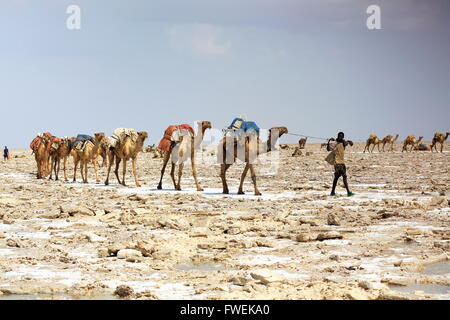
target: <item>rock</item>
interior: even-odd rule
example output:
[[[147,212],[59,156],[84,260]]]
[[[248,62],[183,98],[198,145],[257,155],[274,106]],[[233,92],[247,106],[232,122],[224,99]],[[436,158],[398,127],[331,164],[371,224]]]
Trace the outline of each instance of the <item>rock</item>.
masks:
[[[316,239],[320,241],[332,239],[342,239],[343,237],[343,235],[337,232],[333,231],[329,232],[327,232],[318,234]]]
[[[442,207],[440,206],[446,207],[448,203],[447,199],[445,197],[441,196],[434,196],[430,201],[430,206],[438,207]]]
[[[250,279],[240,276],[238,276],[230,279],[231,282],[235,285],[241,286],[245,286],[250,280]]]
[[[412,235],[419,235],[423,233],[420,230],[416,229],[407,229],[406,232],[406,234],[411,236]]]
[[[304,218],[300,218],[299,221],[300,224],[309,224],[311,226],[318,226],[318,224],[315,220]]]
[[[170,219],[162,218],[157,221],[160,225],[160,226],[178,230],[183,231],[188,229],[189,228],[189,224],[184,220],[181,219],[176,221]]]
[[[100,258],[104,258],[109,256],[110,255],[108,249],[106,248],[101,248],[99,249],[98,250],[98,257]]]
[[[241,231],[239,227],[233,227],[229,229],[226,232],[227,234],[234,235],[241,233]]]
[[[332,225],[339,226],[340,225],[340,221],[339,217],[332,213],[329,213],[327,219],[327,223],[328,225]]]
[[[89,242],[102,242],[107,240],[106,238],[99,236],[93,233],[86,232],[85,234],[84,232],[85,237],[87,238]]]
[[[272,243],[266,239],[259,239],[261,240],[256,240],[256,245],[259,247],[267,247],[272,248],[274,247],[273,243]]]
[[[149,209],[141,208],[135,208],[130,211],[133,213],[139,215],[143,215],[152,213],[153,212]]]
[[[117,287],[114,292],[114,295],[116,295],[123,298],[131,295],[135,292],[134,291],[130,286],[125,285],[121,285]]]
[[[140,251],[132,249],[122,249],[117,252],[117,258],[121,259],[134,258],[138,257],[142,257],[142,253]]]
[[[356,289],[351,289],[350,291],[346,293],[346,297],[352,300],[368,300],[368,296],[364,291],[354,288]]]
[[[203,249],[225,249],[228,247],[226,242],[224,241],[215,241],[217,242],[205,243],[199,243],[197,246],[198,248]]]
[[[154,252],[152,255],[152,257],[156,260],[164,260],[162,261],[169,259],[172,255],[172,254],[171,250],[165,249],[161,250],[159,250]]]
[[[61,217],[61,212],[58,210],[51,210],[53,211],[44,212],[44,213],[39,215],[39,218],[53,219],[57,219]]]
[[[23,245],[20,240],[14,239],[9,238],[9,239],[6,240],[6,245],[10,247],[15,247],[19,248],[24,246]]]
[[[280,275],[276,273],[271,270],[257,270],[259,271],[252,272],[251,275],[255,280],[259,280],[260,281],[264,284],[266,285],[270,283],[276,282],[280,282],[286,279]]]
[[[141,252],[144,257],[150,257],[155,251],[154,243],[152,243],[145,241],[138,241],[136,246],[135,249]]]
[[[303,234],[298,234],[295,239],[297,240],[295,241],[302,242],[306,242],[310,241],[311,237],[310,234],[306,233],[301,233]]]
[[[9,224],[7,225],[13,224],[15,220],[10,217],[5,217],[4,215],[3,219],[3,223],[5,224]]]

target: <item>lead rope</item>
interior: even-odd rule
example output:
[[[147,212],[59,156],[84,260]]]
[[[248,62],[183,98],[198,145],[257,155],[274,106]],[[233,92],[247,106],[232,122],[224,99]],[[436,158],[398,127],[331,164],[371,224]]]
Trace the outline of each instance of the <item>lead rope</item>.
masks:
[[[309,136],[300,134],[292,133],[287,133],[285,134],[291,135],[303,137],[315,139],[327,141],[330,139],[319,137]]]

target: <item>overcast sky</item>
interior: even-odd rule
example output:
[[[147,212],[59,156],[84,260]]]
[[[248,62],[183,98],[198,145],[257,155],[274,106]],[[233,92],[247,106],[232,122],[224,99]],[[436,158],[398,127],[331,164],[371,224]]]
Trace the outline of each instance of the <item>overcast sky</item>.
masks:
[[[373,132],[381,136],[399,133],[402,140],[408,134],[423,135],[428,141],[436,131],[450,131],[450,1],[446,0],[217,0],[125,0],[0,0],[0,103],[1,109],[0,144],[15,148],[26,148],[37,132],[49,131],[58,136],[73,136],[79,133],[92,134],[101,130],[109,136],[116,127],[130,127],[150,133],[148,143],[158,143],[168,125],[209,119],[218,130],[227,126],[235,116],[243,114],[264,128],[285,125],[292,132],[322,137],[335,136],[338,131],[344,131],[349,139],[360,142]],[[381,30],[370,30],[366,27],[367,7],[375,3],[381,7]],[[81,30],[70,30],[66,27],[67,7],[73,4],[81,7]],[[283,137],[282,142],[295,142],[297,137]]]

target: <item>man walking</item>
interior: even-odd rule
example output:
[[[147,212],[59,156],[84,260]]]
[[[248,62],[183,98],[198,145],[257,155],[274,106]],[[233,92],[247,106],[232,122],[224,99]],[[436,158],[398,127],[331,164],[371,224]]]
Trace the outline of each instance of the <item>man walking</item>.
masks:
[[[9,158],[9,151],[7,147],[8,146],[5,146],[4,151],[4,161],[8,160]]]
[[[348,144],[353,145],[353,142],[344,140],[344,132],[339,132],[336,140],[335,141],[335,146],[330,146],[330,141],[335,139],[330,139],[327,144],[327,151],[332,151],[334,154],[334,169],[335,167],[334,179],[332,189],[330,196],[335,196],[335,189],[339,178],[342,176],[343,178],[344,185],[347,191],[347,194],[349,197],[354,195],[349,189],[347,180],[346,169],[344,158],[344,153],[345,149]]]

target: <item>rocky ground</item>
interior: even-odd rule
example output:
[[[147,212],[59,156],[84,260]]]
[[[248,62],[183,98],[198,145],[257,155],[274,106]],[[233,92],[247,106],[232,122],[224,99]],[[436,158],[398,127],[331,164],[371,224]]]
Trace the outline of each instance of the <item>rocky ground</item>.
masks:
[[[13,158],[0,166],[0,299],[233,299],[450,299],[450,232],[449,187],[450,153],[409,152],[362,154],[363,144],[356,144],[347,155],[349,181],[355,196],[348,198],[342,186],[337,189],[338,197],[329,197],[333,169],[324,160],[327,153],[317,145],[308,144],[301,157],[291,157],[293,149],[281,151],[277,171],[265,164],[258,166],[258,183],[263,196],[255,196],[249,175],[245,187],[246,195],[236,195],[242,164],[232,166],[227,174],[231,195],[222,195],[219,167],[209,152],[197,166],[204,192],[196,192],[189,166],[185,166],[181,192],[174,191],[167,171],[162,191],[156,189],[162,161],[146,153],[139,154],[138,173],[143,187],[136,188],[130,171],[127,176],[128,186],[95,184],[91,167],[89,184],[35,179],[36,166],[30,150],[12,150]],[[103,182],[106,168],[100,168],[100,175]],[[72,161],[69,161],[69,174],[72,181]]]

